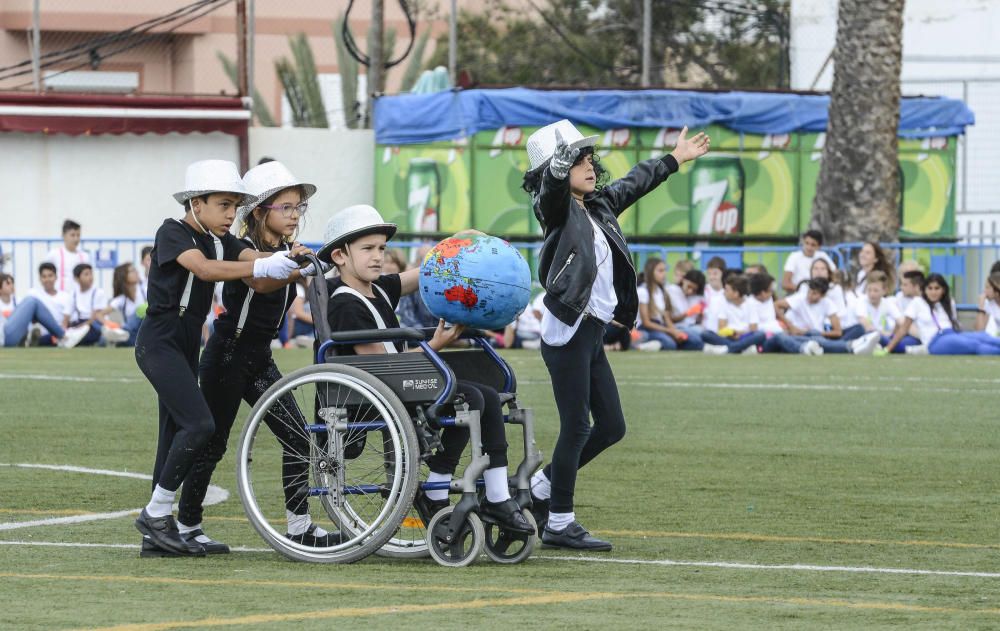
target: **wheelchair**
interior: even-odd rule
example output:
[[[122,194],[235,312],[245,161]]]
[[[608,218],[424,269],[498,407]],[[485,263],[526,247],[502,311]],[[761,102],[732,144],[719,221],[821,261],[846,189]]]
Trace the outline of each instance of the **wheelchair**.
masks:
[[[520,563],[531,555],[537,540],[536,534],[512,533],[478,515],[489,458],[482,451],[479,414],[455,395],[456,372],[466,379],[493,387],[500,395],[506,424],[522,428],[523,459],[510,480],[513,497],[532,526],[530,478],[543,459],[534,439],[533,410],[519,406],[516,396],[516,379],[510,366],[493,350],[482,331],[466,330],[469,348],[435,352],[427,343],[434,330],[405,328],[330,333],[326,314],[328,293],[325,278],[318,273],[307,291],[319,345],[313,365],[289,373],[267,390],[252,409],[240,436],[236,457],[238,490],[244,510],[255,531],[276,551],[292,560],[323,563],[352,563],[374,554],[399,558],[431,557],[442,566],[461,567],[474,563],[483,551],[496,563]],[[447,427],[466,427],[470,433],[469,447],[453,482],[427,483],[425,461],[440,444],[438,432]],[[285,535],[286,514],[303,514],[305,506],[317,526],[341,532],[340,544],[317,548],[297,542]],[[461,496],[458,502],[438,512],[425,524],[413,504],[417,490],[445,489]],[[424,352],[375,355],[337,356],[337,346],[397,341],[419,346]]]

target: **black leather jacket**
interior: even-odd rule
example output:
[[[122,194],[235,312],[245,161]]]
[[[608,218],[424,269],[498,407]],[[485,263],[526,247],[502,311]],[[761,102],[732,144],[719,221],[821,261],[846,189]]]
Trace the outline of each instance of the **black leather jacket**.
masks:
[[[633,327],[638,308],[636,272],[617,217],[640,198],[662,183],[670,174],[678,171],[678,163],[671,155],[639,162],[624,177],[585,197],[583,207],[571,197],[568,176],[561,180],[552,176],[548,168],[544,172],[539,192],[533,199],[533,211],[544,231],[544,241],[540,252],[539,278],[547,293],[543,300],[547,309],[562,322],[570,326],[574,324],[588,304],[597,272],[592,225],[586,216],[588,212],[604,233],[612,250],[613,270],[613,284],[618,300],[613,319],[629,328]]]

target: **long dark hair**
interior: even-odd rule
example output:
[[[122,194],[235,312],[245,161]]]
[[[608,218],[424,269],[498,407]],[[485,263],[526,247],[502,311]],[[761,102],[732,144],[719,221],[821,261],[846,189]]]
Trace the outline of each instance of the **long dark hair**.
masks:
[[[656,257],[651,257],[647,259],[642,272],[643,280],[649,294],[649,301],[648,308],[651,309],[653,314],[662,316],[659,318],[665,323],[669,322],[672,314],[672,304],[664,286],[655,280],[654,273],[657,266],[661,264],[665,265],[664,261]],[[659,290],[664,299],[665,312],[661,314],[654,300],[654,294],[655,290]]]
[[[888,276],[889,282],[889,287],[895,287],[895,272],[893,264],[889,260],[888,256],[883,248],[881,248],[880,244],[874,241],[865,241],[862,247],[865,245],[871,246],[875,255],[875,261],[871,271],[880,271],[884,273]],[[867,280],[867,272],[864,279]]]
[[[113,296],[124,295],[130,300],[134,302],[136,297],[134,286],[130,296],[128,292],[128,278],[129,272],[134,266],[130,263],[123,263],[114,268],[112,280]]]
[[[596,184],[595,191],[600,191],[608,182],[610,175],[607,171],[600,163],[600,156],[594,151],[594,147],[586,147],[581,149],[574,163],[575,166],[581,163],[587,155],[592,156],[592,163],[594,168]],[[548,160],[545,163],[533,170],[526,172],[523,178],[522,184],[522,188],[527,192],[533,196],[539,192],[543,175],[545,170],[549,164]]]
[[[933,312],[935,305],[927,296],[927,287],[932,283],[937,284],[943,288],[943,292],[939,302],[946,313],[954,329],[959,331],[959,325],[952,308],[952,301],[949,286],[947,281],[942,274],[933,273],[927,276],[922,292],[923,297]]]

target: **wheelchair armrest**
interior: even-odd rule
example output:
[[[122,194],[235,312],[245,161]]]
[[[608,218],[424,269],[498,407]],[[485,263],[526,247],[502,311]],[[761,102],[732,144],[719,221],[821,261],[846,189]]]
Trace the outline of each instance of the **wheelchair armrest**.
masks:
[[[421,342],[427,339],[421,330],[412,328],[392,328],[390,329],[378,329],[347,331],[331,333],[329,339],[336,345],[394,341],[404,341]]]

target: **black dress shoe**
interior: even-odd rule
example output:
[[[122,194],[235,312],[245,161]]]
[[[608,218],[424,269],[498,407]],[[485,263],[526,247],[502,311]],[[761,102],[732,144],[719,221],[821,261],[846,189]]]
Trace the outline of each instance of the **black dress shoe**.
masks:
[[[202,529],[197,529],[181,534],[182,539],[190,545],[192,543],[202,546],[206,554],[228,554],[230,550],[229,546],[223,543],[213,540],[205,535]],[[197,537],[204,537],[200,542]]]
[[[543,547],[550,548],[559,548],[592,551],[611,551],[612,543],[594,538],[579,522],[573,521],[563,530],[553,531],[546,525],[541,537]]]
[[[165,550],[158,547],[153,543],[149,536],[143,535],[140,551],[140,558],[153,558],[174,557],[181,556],[175,553]]]
[[[536,522],[539,537],[541,535],[548,521],[550,500],[538,498],[532,492],[531,497],[531,505],[530,510]]]
[[[443,500],[432,500],[428,498],[423,490],[418,488],[413,501],[413,505],[426,528],[435,514],[441,510],[448,507],[450,503],[447,499]]]
[[[501,502],[494,503],[485,501],[480,504],[479,516],[486,522],[495,523],[508,531],[526,534],[535,534],[535,530],[522,513],[518,504],[512,498]]]
[[[330,547],[342,543],[342,534],[338,531],[329,532],[318,537],[315,533],[317,526],[312,523],[305,533],[297,535],[286,534],[285,536],[292,541],[304,545],[312,547]]]
[[[144,535],[149,537],[152,544],[163,550],[185,556],[205,556],[205,549],[198,543],[191,544],[180,537],[174,517],[170,515],[162,517],[151,517],[144,508],[135,522],[136,528]]]

